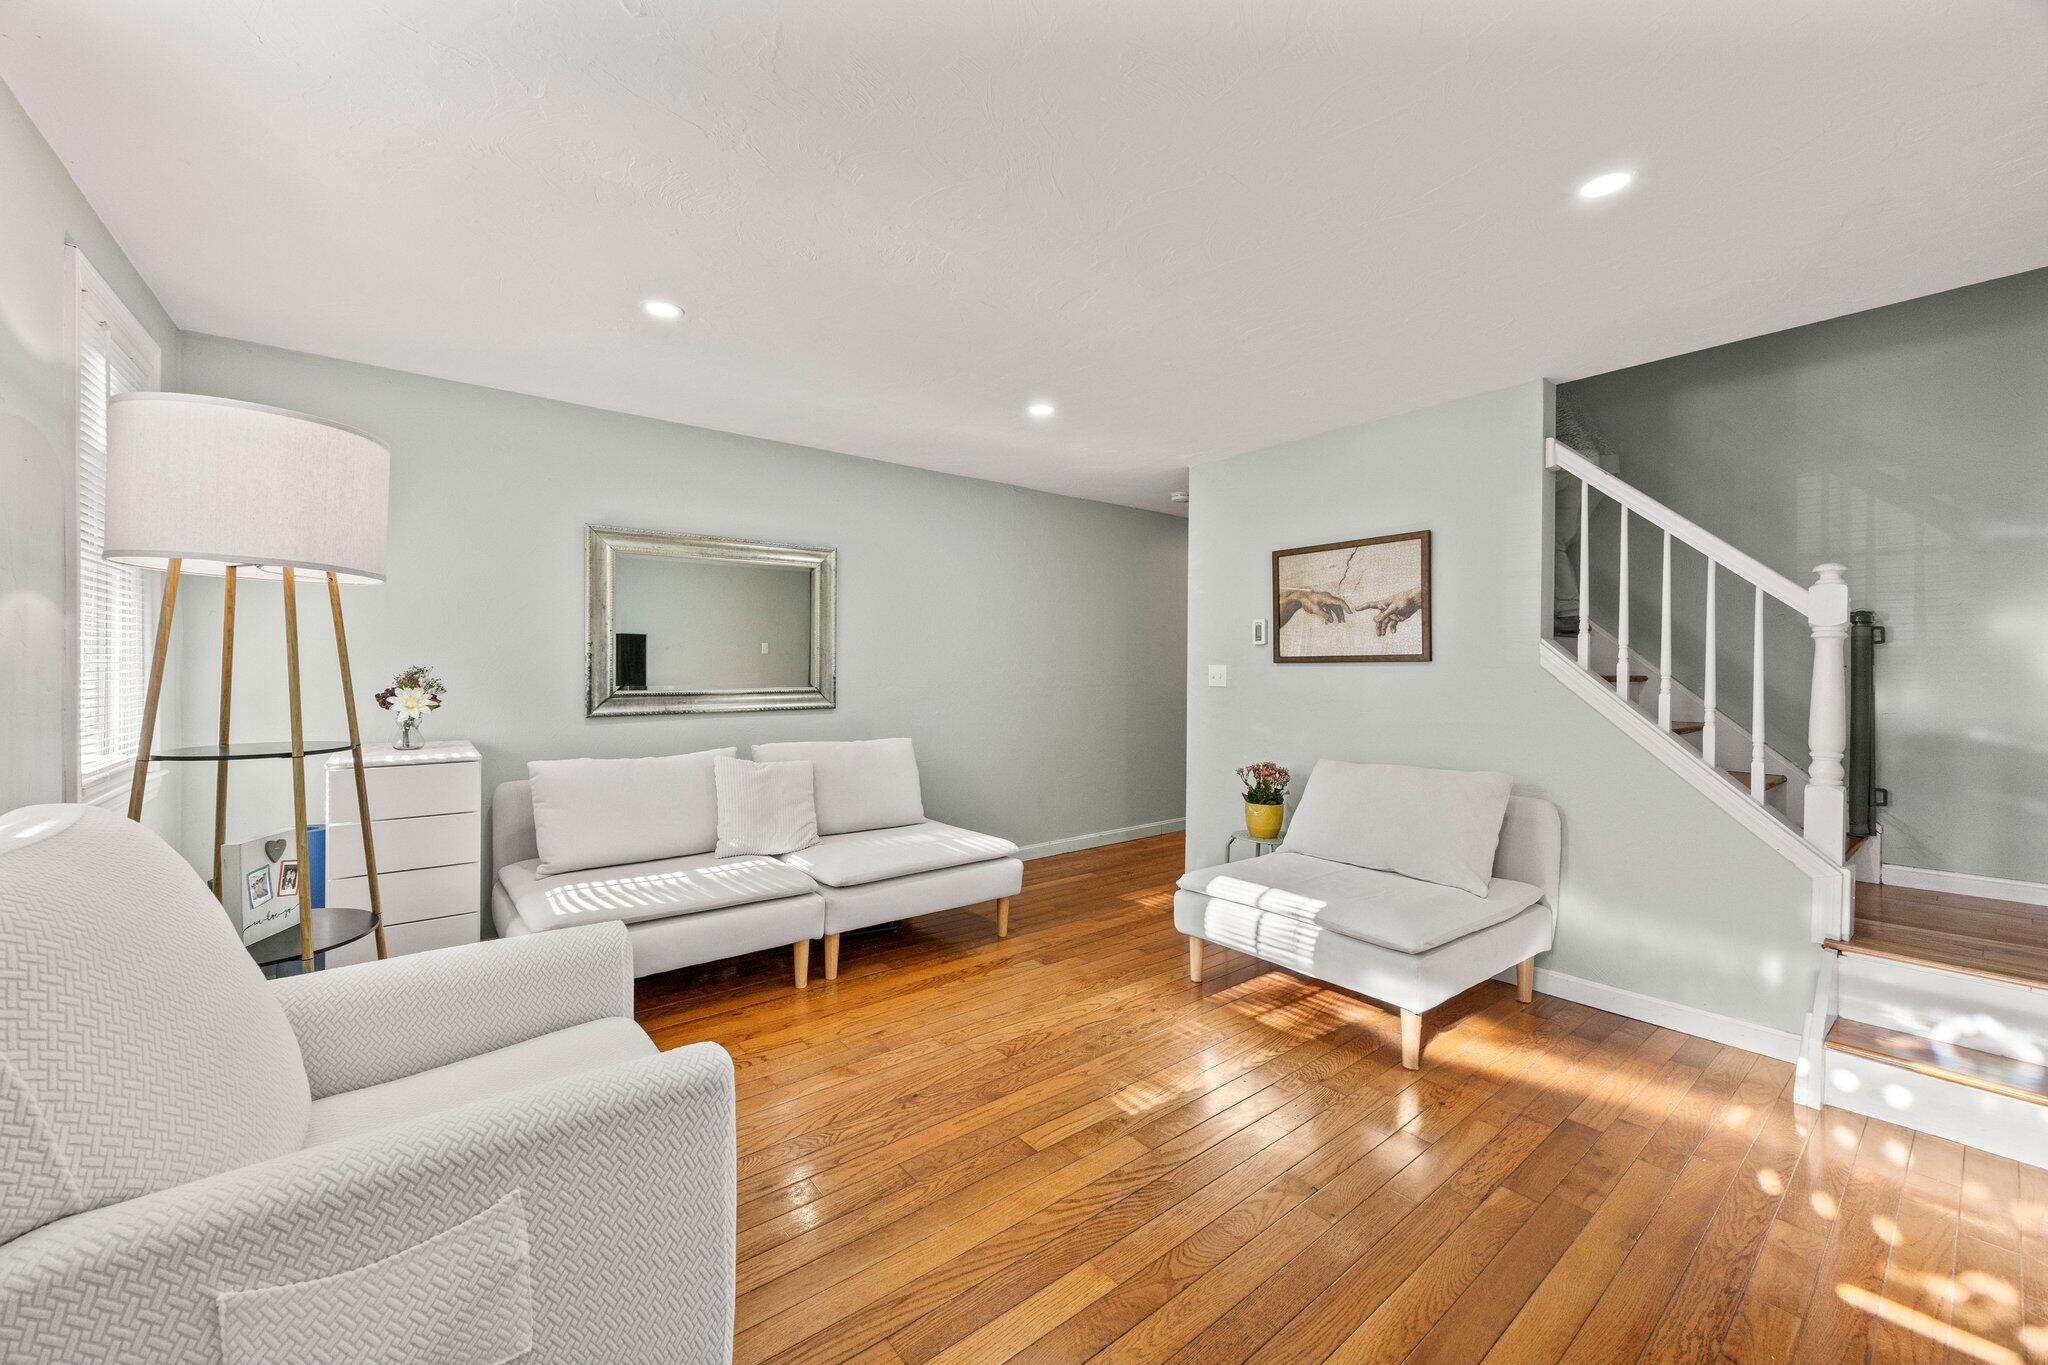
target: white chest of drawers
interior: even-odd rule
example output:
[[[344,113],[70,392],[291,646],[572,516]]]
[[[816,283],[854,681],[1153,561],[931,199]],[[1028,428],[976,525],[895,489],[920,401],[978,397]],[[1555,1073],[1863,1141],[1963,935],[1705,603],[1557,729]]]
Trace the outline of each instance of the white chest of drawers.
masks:
[[[392,956],[479,940],[481,920],[481,758],[474,746],[464,741],[445,741],[404,752],[387,745],[364,746],[363,756],[387,947]],[[352,757],[344,752],[328,758],[325,771],[327,814],[325,893],[328,906],[370,906]],[[326,955],[330,967],[375,960],[375,941],[368,937]]]

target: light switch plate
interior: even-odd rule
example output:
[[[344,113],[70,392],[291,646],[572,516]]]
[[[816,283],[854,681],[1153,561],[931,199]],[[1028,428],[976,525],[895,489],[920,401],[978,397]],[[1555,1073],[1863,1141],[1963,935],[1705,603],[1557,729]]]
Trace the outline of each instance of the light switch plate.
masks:
[[[1208,669],[1208,685],[1215,687],[1227,687],[1227,666],[1223,664],[1209,664]]]

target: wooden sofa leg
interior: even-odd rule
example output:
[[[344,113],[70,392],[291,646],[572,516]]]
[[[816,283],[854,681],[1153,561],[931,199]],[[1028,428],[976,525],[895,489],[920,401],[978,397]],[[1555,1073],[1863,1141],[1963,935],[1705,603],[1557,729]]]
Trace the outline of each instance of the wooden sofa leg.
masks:
[[[1405,1069],[1418,1070],[1421,1044],[1422,1014],[1404,1009],[1400,1011],[1402,1064]]]
[[[824,976],[829,981],[836,980],[839,966],[840,933],[835,932],[824,935]]]
[[[808,987],[810,941],[806,939],[792,944],[794,977],[794,987],[800,991]]]
[[[1009,931],[1009,920],[1010,898],[1006,896],[998,899],[997,906],[997,926],[999,938],[1006,938]]]
[[[1533,998],[1534,976],[1534,961],[1532,957],[1516,965],[1516,989],[1518,1000],[1523,1003],[1530,1003]]]
[[[1189,981],[1200,984],[1203,979],[1203,959],[1204,941],[1195,936],[1188,936],[1189,952]]]

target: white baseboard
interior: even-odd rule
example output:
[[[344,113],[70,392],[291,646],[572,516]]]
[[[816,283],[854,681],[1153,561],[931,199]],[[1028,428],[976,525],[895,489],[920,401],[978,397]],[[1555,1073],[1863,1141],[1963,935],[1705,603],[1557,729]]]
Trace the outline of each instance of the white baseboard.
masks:
[[[1883,884],[1936,892],[2017,902],[2048,907],[2048,884],[1885,864],[1881,867],[1880,879]]]
[[[1185,819],[1173,819],[1073,836],[1020,846],[1018,857],[1029,860],[1184,830]]]
[[[1539,966],[1536,972],[1536,990],[1629,1018],[1794,1063],[1801,1057],[1800,1035],[1597,982],[1589,981]],[[1512,970],[1496,979],[1512,982]]]

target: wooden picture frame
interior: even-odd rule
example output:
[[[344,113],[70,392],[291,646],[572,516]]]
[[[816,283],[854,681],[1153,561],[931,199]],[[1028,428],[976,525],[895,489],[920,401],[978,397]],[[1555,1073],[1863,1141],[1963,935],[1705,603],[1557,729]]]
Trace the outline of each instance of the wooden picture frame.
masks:
[[[1419,531],[1272,551],[1273,621],[1270,637],[1275,663],[1429,662],[1432,657],[1431,532]]]

